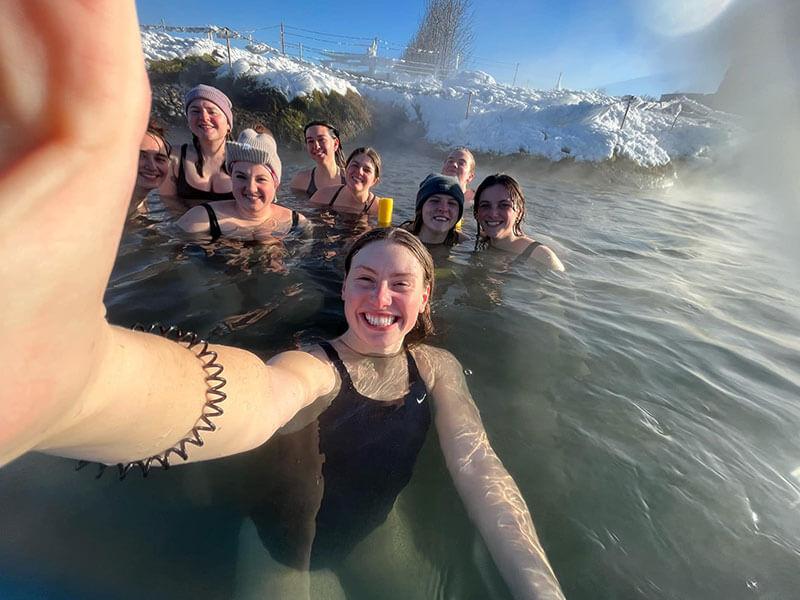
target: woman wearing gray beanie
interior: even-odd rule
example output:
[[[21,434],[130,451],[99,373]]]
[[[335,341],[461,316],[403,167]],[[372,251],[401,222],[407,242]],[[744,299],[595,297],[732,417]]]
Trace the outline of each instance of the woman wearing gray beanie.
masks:
[[[275,141],[271,133],[259,125],[256,129],[245,129],[236,142],[228,142],[226,146],[227,170],[231,175],[233,199],[208,202],[192,208],[178,220],[177,225],[186,232],[211,235],[212,241],[224,236],[240,239],[259,239],[288,233],[307,221],[298,212],[273,204],[280,182],[282,167]]]
[[[204,202],[232,199],[231,180],[226,164],[225,145],[231,134],[233,123],[232,105],[230,100],[220,89],[200,83],[186,94],[184,101],[184,109],[192,136],[192,144],[182,144],[178,158],[174,157],[170,176],[160,190],[162,196],[181,198],[186,209]]]
[[[456,230],[456,225],[461,218],[464,206],[464,195],[459,180],[454,177],[431,173],[421,182],[416,200],[415,220],[404,222],[401,226],[417,236],[425,245],[436,245],[441,244],[451,246],[463,240],[464,235]]]

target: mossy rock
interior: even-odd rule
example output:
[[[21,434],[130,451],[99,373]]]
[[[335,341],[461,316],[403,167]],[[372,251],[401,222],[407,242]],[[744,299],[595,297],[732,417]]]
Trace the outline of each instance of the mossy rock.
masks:
[[[228,94],[234,104],[234,117],[237,131],[259,122],[272,130],[279,144],[299,148],[303,146],[303,126],[308,122],[314,120],[325,120],[335,125],[344,139],[352,138],[366,130],[372,124],[372,116],[363,98],[350,90],[345,96],[335,92],[325,94],[315,90],[311,95],[294,98],[291,102],[277,89],[264,87],[253,79],[248,77],[241,77],[234,80],[230,78],[219,78],[215,84]]]
[[[179,84],[191,87],[200,83],[214,84],[217,69],[222,63],[219,58],[210,54],[165,60],[148,61],[147,68],[151,85],[166,84]]]
[[[372,125],[372,115],[364,99],[350,90],[344,95],[334,92],[325,94],[316,90],[310,95],[296,98],[290,101],[277,89],[265,87],[250,77],[216,77],[217,68],[222,64],[216,56],[208,55],[180,59],[149,61],[148,68],[153,94],[152,114],[158,120],[171,125],[184,125],[183,97],[187,90],[200,83],[211,84],[226,93],[232,100],[236,134],[243,129],[259,124],[270,128],[280,145],[298,148],[303,146],[303,126],[311,120],[325,120],[337,126],[344,140],[357,136]]]

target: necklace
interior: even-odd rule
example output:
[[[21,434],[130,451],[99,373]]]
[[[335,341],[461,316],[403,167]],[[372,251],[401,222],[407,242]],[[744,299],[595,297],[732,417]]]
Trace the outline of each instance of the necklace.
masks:
[[[401,347],[397,352],[392,353],[388,354],[374,353],[367,353],[361,352],[355,349],[346,342],[343,338],[344,337],[340,337],[335,340],[341,343],[351,351],[356,354],[362,356],[366,357],[383,358],[389,358],[397,356],[404,352],[404,348]]]

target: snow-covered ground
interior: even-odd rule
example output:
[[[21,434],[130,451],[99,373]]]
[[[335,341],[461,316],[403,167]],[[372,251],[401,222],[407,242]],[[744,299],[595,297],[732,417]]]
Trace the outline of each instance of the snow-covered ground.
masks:
[[[614,97],[595,91],[555,90],[535,90],[499,84],[488,74],[480,72],[463,72],[447,80],[398,78],[392,82],[348,75],[272,53],[257,54],[244,49],[232,48],[232,69],[235,75],[250,75],[267,86],[277,88],[289,99],[319,90],[325,93],[354,91],[379,104],[390,105],[404,112],[411,121],[421,121],[429,142],[446,146],[465,146],[479,152],[503,154],[525,153],[555,161],[566,159],[600,162],[618,156],[627,158],[644,167],[658,167],[677,159],[711,160],[730,149],[740,139],[742,131],[737,118],[687,99],[662,102]],[[212,53],[225,63],[218,71],[219,77],[230,74],[225,45],[203,38],[174,36],[153,31],[141,33],[145,56],[151,61]]]

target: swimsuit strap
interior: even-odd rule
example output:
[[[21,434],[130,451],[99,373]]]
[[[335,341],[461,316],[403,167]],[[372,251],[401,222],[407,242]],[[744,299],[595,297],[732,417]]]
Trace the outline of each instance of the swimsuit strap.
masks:
[[[405,350],[407,358],[408,370],[409,392],[406,396],[406,403],[413,402],[420,404],[427,394],[427,387],[420,373],[416,362],[411,352],[407,349]]]
[[[233,199],[233,192],[222,193],[214,192],[211,184],[212,190],[204,190],[196,188],[189,183],[186,178],[186,172],[184,168],[188,144],[183,144],[181,147],[178,176],[176,184],[178,198],[186,198],[212,201]]]
[[[342,386],[355,391],[355,388],[349,373],[335,348],[327,341],[319,341],[319,345],[323,350],[334,365],[342,381]]]
[[[313,167],[310,176],[310,180],[306,190],[307,195],[313,195],[318,189],[315,183],[314,177],[315,173],[316,167]]]
[[[221,237],[221,229],[215,212],[209,203],[203,203],[202,205],[208,213],[209,221],[209,227],[212,239],[213,242]]]
[[[527,260],[531,256],[533,252],[537,247],[543,245],[537,241],[533,241],[524,249],[522,253],[519,254],[517,258],[521,262]]]
[[[427,388],[423,379],[420,374],[417,364],[410,351],[405,350],[407,360],[409,391],[405,396],[405,403],[412,401],[416,403],[420,403],[419,398],[424,398],[427,393]],[[335,348],[327,341],[322,340],[318,344],[323,350],[334,365],[339,375],[342,382],[342,388],[349,390],[357,396],[369,400],[374,400],[362,395],[356,390],[349,372],[344,364]]]
[[[371,198],[369,202],[365,207],[363,213],[364,215],[368,214],[369,211],[374,202],[375,202],[376,196],[374,193],[371,193]]]
[[[345,188],[345,185],[341,185],[334,194],[328,206],[332,208],[341,191]]]

